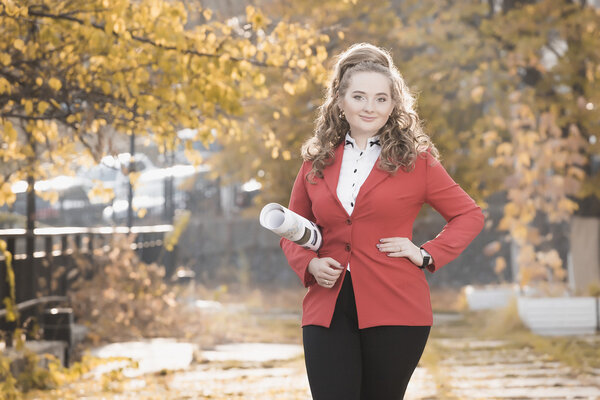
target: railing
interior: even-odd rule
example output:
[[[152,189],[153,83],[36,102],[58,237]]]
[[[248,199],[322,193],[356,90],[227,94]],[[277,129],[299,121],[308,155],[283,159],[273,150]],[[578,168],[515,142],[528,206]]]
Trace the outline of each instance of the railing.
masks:
[[[154,226],[135,226],[130,229],[126,227],[102,227],[86,228],[78,227],[38,228],[31,234],[24,229],[10,229],[0,230],[0,240],[6,241],[7,249],[12,255],[12,266],[15,277],[16,308],[21,312],[21,324],[28,316],[39,314],[34,310],[29,310],[37,306],[64,302],[76,271],[76,265],[73,255],[77,252],[89,258],[93,257],[94,249],[102,248],[108,251],[112,236],[116,234],[135,234],[131,247],[144,263],[159,262],[164,265],[168,276],[174,271],[175,252],[166,252],[163,245],[165,234],[173,230],[173,225],[156,225]],[[0,301],[10,296],[10,288],[7,278],[7,267],[4,255],[0,253]],[[0,329],[6,328],[5,310],[0,310]],[[0,308],[4,308],[5,304],[0,304]]]

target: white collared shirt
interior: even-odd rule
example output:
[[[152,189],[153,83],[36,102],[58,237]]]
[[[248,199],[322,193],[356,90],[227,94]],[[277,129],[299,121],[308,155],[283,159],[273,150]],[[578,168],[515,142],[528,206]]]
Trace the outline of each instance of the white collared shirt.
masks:
[[[369,137],[365,150],[359,149],[354,139],[347,133],[345,139],[345,143],[339,179],[337,187],[337,194],[338,198],[348,215],[352,214],[357,196],[361,187],[367,178],[380,155],[381,149],[378,136]]]
[[[361,187],[369,175],[382,150],[377,136],[370,137],[364,150],[360,149],[353,138],[347,132],[346,137],[339,178],[336,192],[339,200],[346,211],[348,215],[352,215],[354,209],[357,196]],[[347,269],[350,272],[350,266],[348,262]]]

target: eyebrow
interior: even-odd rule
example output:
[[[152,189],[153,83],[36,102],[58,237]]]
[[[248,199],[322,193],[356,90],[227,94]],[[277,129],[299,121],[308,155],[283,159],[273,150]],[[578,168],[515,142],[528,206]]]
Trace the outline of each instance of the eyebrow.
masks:
[[[358,90],[356,90],[351,93],[355,94],[354,93],[366,94],[365,92]],[[376,93],[376,96],[381,95],[389,96],[388,95],[388,94],[384,92],[379,92],[381,93]]]

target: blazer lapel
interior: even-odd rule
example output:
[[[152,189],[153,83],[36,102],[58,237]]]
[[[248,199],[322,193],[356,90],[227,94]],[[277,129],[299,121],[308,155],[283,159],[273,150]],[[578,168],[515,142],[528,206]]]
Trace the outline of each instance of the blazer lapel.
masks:
[[[379,168],[379,156],[370,173],[360,189],[356,201],[356,205],[360,204],[358,201],[377,185],[390,176],[389,173]]]
[[[337,189],[343,156],[344,142],[342,142],[335,150],[334,162],[323,170],[324,179],[326,184],[339,207],[346,213],[346,212],[337,195]],[[379,159],[378,158],[369,175],[361,187],[356,200],[358,206],[360,198],[364,196],[372,189],[391,175],[387,172],[382,170],[378,167]]]
[[[334,150],[334,163],[324,168],[323,172],[324,180],[332,195],[335,199],[340,208],[345,211],[344,207],[339,200],[337,194],[337,189],[341,167],[343,155],[344,141]]]

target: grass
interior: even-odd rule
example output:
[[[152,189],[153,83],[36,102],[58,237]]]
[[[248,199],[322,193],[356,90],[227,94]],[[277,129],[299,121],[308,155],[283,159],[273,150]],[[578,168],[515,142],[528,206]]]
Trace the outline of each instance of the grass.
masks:
[[[218,344],[237,342],[291,343],[296,344],[301,343],[301,305],[304,289],[287,288],[251,289],[233,286],[221,286],[210,288],[198,285],[195,291],[195,299],[218,301],[222,306],[220,310],[193,311],[186,314],[186,325],[187,337],[198,344],[203,348],[211,348]]]

